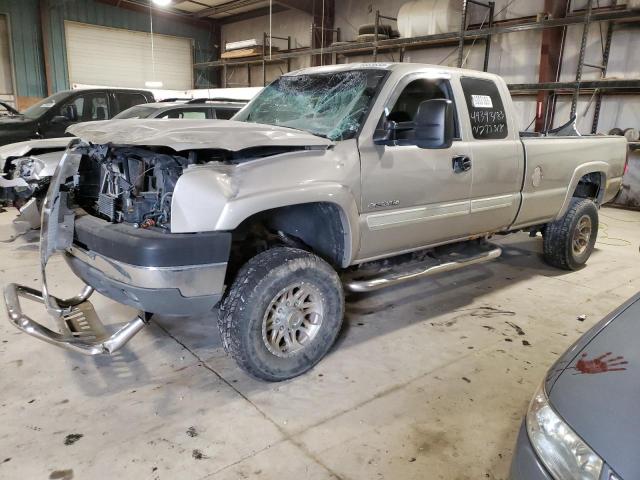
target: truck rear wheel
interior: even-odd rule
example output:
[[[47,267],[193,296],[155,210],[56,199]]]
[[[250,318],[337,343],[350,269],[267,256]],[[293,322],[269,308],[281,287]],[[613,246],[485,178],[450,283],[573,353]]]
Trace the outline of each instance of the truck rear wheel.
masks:
[[[299,249],[279,247],[262,252],[251,259],[241,268],[221,306],[218,323],[225,349],[247,373],[257,378],[270,381],[282,381],[299,375],[309,370],[325,356],[335,341],[341,327],[344,311],[344,296],[340,280],[334,269],[322,259],[311,253]]]
[[[547,225],[543,237],[543,253],[545,261],[552,266],[567,270],[577,270],[585,264],[593,251],[597,236],[598,226],[598,212],[595,204],[591,199],[573,198],[568,210],[563,217]]]

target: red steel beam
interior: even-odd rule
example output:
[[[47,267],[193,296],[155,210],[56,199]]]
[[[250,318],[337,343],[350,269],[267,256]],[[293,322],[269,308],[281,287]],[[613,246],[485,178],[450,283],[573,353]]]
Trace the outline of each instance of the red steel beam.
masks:
[[[559,80],[560,68],[562,60],[563,50],[563,39],[566,32],[566,27],[561,28],[556,28],[544,29],[542,33],[542,38],[539,68],[539,83],[555,82]],[[536,108],[535,131],[539,132],[550,127],[553,121],[554,107],[553,92],[547,91],[541,91],[537,93]],[[562,18],[566,16],[570,4],[570,0],[545,0],[545,13],[547,13],[553,18]]]

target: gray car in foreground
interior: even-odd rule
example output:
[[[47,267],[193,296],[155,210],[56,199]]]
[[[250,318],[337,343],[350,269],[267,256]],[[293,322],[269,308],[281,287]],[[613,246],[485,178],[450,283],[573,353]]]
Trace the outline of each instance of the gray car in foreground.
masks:
[[[640,350],[637,346],[637,340],[640,336],[640,295],[639,293],[593,327],[562,355],[549,371],[544,382],[533,397],[519,434],[509,477],[513,480],[569,480],[627,480],[640,478],[640,456],[638,452],[640,436],[640,417],[637,412],[640,401]]]

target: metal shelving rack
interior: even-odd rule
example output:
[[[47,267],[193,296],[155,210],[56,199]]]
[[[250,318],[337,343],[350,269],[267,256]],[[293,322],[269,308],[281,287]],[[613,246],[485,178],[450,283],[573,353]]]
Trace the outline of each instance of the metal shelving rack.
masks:
[[[228,68],[246,66],[250,75],[251,65],[262,65],[263,84],[266,83],[266,65],[286,63],[289,72],[291,59],[309,56],[331,54],[337,64],[339,56],[370,54],[375,62],[381,52],[399,53],[399,61],[403,61],[405,50],[419,49],[437,46],[458,45],[458,66],[462,64],[465,43],[479,41],[486,42],[483,69],[487,71],[492,36],[517,32],[558,28],[583,24],[583,30],[575,82],[557,82],[514,84],[508,86],[514,95],[533,95],[542,90],[550,90],[559,95],[572,93],[572,113],[575,113],[578,96],[584,94],[593,94],[596,103],[592,132],[597,128],[602,96],[607,93],[640,94],[640,79],[609,80],[605,78],[611,46],[611,40],[615,24],[640,22],[640,10],[629,10],[615,3],[608,7],[594,8],[591,0],[584,11],[572,13],[562,18],[546,18],[524,17],[499,21],[494,20],[495,3],[475,0],[464,0],[460,31],[456,31],[408,38],[377,39],[381,19],[396,21],[394,17],[383,16],[376,10],[374,40],[365,42],[352,42],[320,48],[307,48],[291,49],[291,37],[279,39],[288,40],[288,48],[268,56],[264,50],[262,56],[237,59],[224,59],[196,64],[196,68],[223,69],[223,85],[226,85],[226,73]],[[602,65],[587,64],[584,60],[588,33],[591,25],[597,22],[609,22],[603,53]],[[488,24],[466,26],[469,3],[488,8]],[[601,69],[602,75],[600,80],[582,81],[582,73],[585,66]],[[331,34],[335,34],[340,41],[340,29],[330,29]],[[264,40],[271,40],[265,32]]]

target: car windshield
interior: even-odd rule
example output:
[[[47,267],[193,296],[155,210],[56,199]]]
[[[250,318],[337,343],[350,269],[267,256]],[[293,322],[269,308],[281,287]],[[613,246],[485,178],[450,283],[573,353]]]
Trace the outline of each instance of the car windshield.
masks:
[[[23,116],[31,119],[35,119],[39,118],[44,114],[52,107],[67,98],[69,94],[68,92],[60,92],[50,96],[36,103],[30,107],[21,112]]]
[[[159,110],[157,107],[143,106],[133,106],[121,112],[112,118],[117,119],[141,119],[150,117]]]
[[[313,134],[335,140],[342,140],[353,138],[366,118],[373,99],[378,91],[386,74],[385,70],[375,70],[366,69],[340,72],[283,76],[269,85],[244,109],[234,116],[232,120],[260,123],[304,130]]]

